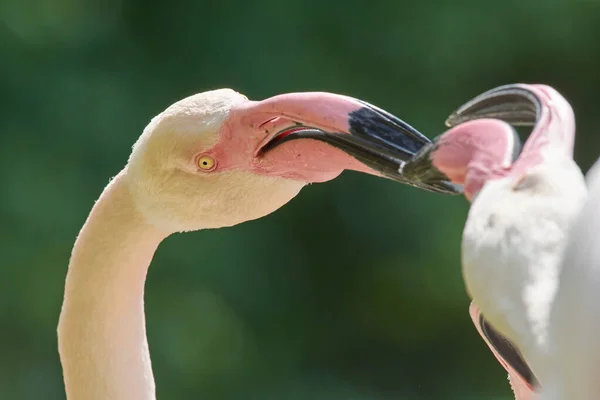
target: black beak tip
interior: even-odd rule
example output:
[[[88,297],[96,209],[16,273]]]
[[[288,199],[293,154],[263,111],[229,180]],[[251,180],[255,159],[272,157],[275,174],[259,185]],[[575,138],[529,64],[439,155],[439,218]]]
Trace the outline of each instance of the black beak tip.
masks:
[[[428,138],[403,120],[377,107],[363,101],[358,101],[363,105],[348,115],[349,130],[352,134],[367,140],[373,144],[386,149],[395,153],[397,158],[403,160],[409,159],[424,146],[432,142]]]
[[[462,185],[453,183],[446,175],[434,166],[431,158],[437,147],[437,138],[432,143],[425,146],[408,161],[400,167],[399,172],[407,180],[415,186],[419,187],[425,190],[452,195],[459,195],[463,194],[463,189]]]
[[[422,168],[420,173],[408,173],[404,170],[406,165],[413,166],[416,157],[421,161],[425,158],[419,156],[432,149],[434,145],[430,139],[402,120],[375,106],[361,101],[363,106],[349,115],[349,121],[350,131],[357,139],[361,139],[370,144],[372,152],[364,157],[358,157],[362,162],[380,173],[386,178],[418,188],[426,191],[450,195],[459,195],[463,193],[462,186],[454,184],[438,171],[430,163],[428,165],[417,163]],[[431,175],[432,169],[436,170]]]
[[[542,103],[536,92],[531,90],[529,85],[519,84],[510,84],[491,89],[475,97],[461,106],[456,110],[446,119],[446,127],[452,127],[471,120],[483,118],[496,118],[507,122],[515,126],[530,126],[535,124],[541,112],[542,107]]]

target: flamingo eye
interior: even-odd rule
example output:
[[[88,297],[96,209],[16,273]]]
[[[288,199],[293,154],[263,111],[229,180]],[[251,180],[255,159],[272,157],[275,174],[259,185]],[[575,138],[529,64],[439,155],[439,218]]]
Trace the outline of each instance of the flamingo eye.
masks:
[[[214,158],[208,155],[203,155],[198,158],[197,163],[198,167],[202,170],[208,172],[214,170],[216,166],[216,162]]]

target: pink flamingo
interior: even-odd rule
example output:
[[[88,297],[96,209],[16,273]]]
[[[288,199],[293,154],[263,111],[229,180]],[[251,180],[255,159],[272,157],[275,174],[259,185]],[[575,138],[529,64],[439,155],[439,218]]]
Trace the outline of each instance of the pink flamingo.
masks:
[[[157,245],[172,233],[230,226],[265,216],[287,203],[308,183],[329,181],[347,169],[378,175],[425,189],[447,193],[457,193],[452,183],[440,181],[430,185],[405,179],[398,171],[399,166],[430,140],[399,119],[371,105],[349,97],[325,93],[300,93],[279,95],[257,103],[230,89],[222,89],[198,94],[175,103],[151,121],[135,145],[126,167],[113,178],[94,205],[74,245],[66,279],[64,299],[58,327],[58,339],[67,397],[72,400],[146,400],[155,398],[155,386],[146,336],[143,295],[147,271]]]
[[[529,399],[555,374],[551,359],[553,342],[549,340],[552,304],[558,288],[563,256],[568,240],[570,227],[586,200],[587,190],[583,175],[573,160],[573,151],[575,127],[573,112],[567,101],[555,90],[548,86],[515,84],[497,88],[478,96],[458,109],[446,122],[451,128],[404,165],[402,170],[407,178],[429,182],[447,179],[464,186],[464,194],[472,203],[463,233],[462,256],[463,274],[467,290],[473,300],[470,312],[477,329],[509,373],[509,378],[518,400]],[[520,154],[518,137],[508,122],[518,125],[536,125]]]

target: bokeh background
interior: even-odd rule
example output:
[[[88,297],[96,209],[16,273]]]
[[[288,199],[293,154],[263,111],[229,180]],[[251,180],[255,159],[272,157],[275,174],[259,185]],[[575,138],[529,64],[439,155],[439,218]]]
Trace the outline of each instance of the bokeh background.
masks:
[[[597,0],[411,1],[297,0],[229,1],[169,0],[3,0],[0,7],[0,399],[65,399],[55,336],[67,264],[74,239],[103,186],[124,166],[132,145],[150,119],[172,103],[193,93],[221,87],[231,87],[257,100],[283,92],[322,90],[356,96],[391,111],[432,137],[442,132],[444,118],[466,99],[495,86],[515,82],[542,82],[555,86],[573,104],[578,122],[577,159],[585,171],[600,153],[598,98],[600,79],[600,4]],[[461,229],[468,209],[465,199],[438,195],[347,171],[333,182],[307,187],[295,200],[271,216],[231,228],[171,236],[159,249],[149,273],[146,298],[148,332],[159,399],[291,400],[512,399],[506,376],[470,322],[459,265]]]

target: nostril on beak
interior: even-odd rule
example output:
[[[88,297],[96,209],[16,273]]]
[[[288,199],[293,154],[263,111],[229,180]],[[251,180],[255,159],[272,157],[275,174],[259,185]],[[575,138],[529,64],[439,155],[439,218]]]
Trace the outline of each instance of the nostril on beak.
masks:
[[[267,120],[259,125],[258,128],[262,128],[266,125],[270,123],[274,123],[277,122],[278,119],[280,119],[280,117],[274,117]]]

